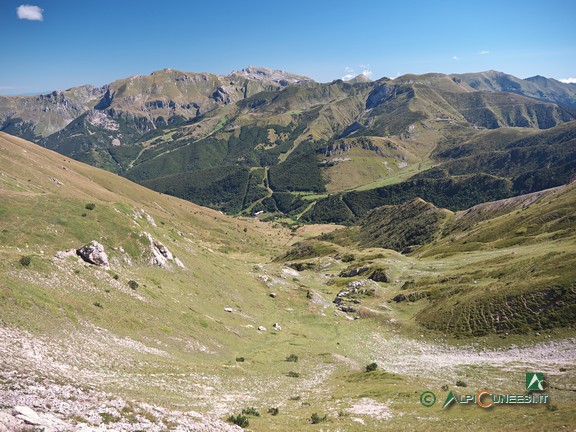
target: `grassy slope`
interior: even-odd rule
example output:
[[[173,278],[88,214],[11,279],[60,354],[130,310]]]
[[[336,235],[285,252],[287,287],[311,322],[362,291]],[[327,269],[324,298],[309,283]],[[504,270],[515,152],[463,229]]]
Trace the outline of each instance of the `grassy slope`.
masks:
[[[90,383],[92,389],[108,391],[123,398],[183,410],[192,409],[223,417],[251,404],[264,415],[250,420],[252,430],[409,430],[419,426],[429,430],[444,430],[446,424],[475,430],[513,423],[529,429],[575,424],[571,393],[552,392],[559,410],[500,408],[488,417],[479,409],[456,409],[446,412],[422,407],[418,401],[421,390],[429,389],[444,397],[440,386],[463,378],[475,388],[498,376],[498,389],[512,392],[522,388],[523,370],[500,372],[497,365],[488,376],[462,365],[429,374],[429,364],[411,356],[417,369],[402,372],[396,355],[403,355],[397,341],[427,345],[413,338],[423,330],[413,322],[413,314],[425,304],[386,306],[405,281],[436,274],[435,265],[457,273],[467,263],[494,255],[480,253],[463,261],[459,255],[418,259],[379,249],[360,251],[339,248],[338,254],[353,252],[357,262],[390,267],[391,284],[377,284],[375,296],[363,300],[362,319],[352,321],[334,309],[330,302],[349,280],[329,277],[350,265],[327,255],[309,259],[318,270],[295,272],[268,260],[285,245],[301,238],[299,232],[291,239],[286,232],[252,220],[234,220],[207,209],[144,189],[117,176],[78,163],[14,137],[0,135],[1,246],[0,319],[2,330],[18,335],[5,340],[1,373],[17,369],[22,381],[29,375],[42,385],[52,382]],[[110,272],[71,259],[52,260],[53,252],[79,246],[94,238],[104,244],[112,260]],[[148,231],[182,260],[188,269],[160,269],[139,258],[146,248],[138,233]],[[25,330],[31,332],[24,346],[33,342],[40,356],[12,357]],[[375,359],[389,372],[361,373],[362,366]],[[305,420],[314,412],[330,416],[327,423],[312,425]],[[137,208],[151,215],[158,226],[132,216]],[[32,264],[25,268],[17,262],[22,255],[32,255]],[[432,334],[426,342],[443,347],[446,341]],[[279,406],[280,414],[275,417],[264,414],[269,406]],[[119,245],[132,257],[133,265],[125,263]],[[291,352],[299,356],[297,364],[284,361]],[[135,292],[126,287],[130,279],[140,282]],[[572,379],[573,371],[561,373],[558,379]],[[284,327],[280,332],[270,331],[275,321]],[[97,204],[93,211],[84,208],[88,201]],[[15,386],[3,376],[0,386]],[[300,372],[300,378],[287,377],[289,371]],[[257,325],[267,326],[268,332],[256,332]],[[267,295],[271,290],[279,294],[275,300]],[[371,408],[372,414],[353,413]],[[246,357],[242,364],[234,360],[239,356]],[[227,314],[223,307],[232,307],[235,311]],[[559,372],[545,368],[553,376]]]

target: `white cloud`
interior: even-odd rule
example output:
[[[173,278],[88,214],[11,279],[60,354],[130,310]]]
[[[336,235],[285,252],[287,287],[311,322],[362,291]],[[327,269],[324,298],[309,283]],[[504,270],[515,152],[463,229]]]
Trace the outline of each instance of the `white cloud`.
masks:
[[[43,9],[37,6],[31,5],[20,5],[17,9],[17,15],[19,19],[22,19],[36,21],[43,21]]]
[[[454,59],[452,60],[459,60],[459,57],[455,56],[451,57]]]
[[[562,79],[558,80],[561,81],[563,83],[576,84],[576,78],[567,78],[566,79]]]
[[[345,75],[344,75],[340,78],[344,81],[347,81],[352,79],[356,77],[356,76],[360,74],[365,76],[370,79],[371,79],[373,73],[371,69],[369,64],[362,64],[358,67],[363,70],[359,73],[356,73],[355,69],[347,66],[344,70]]]
[[[344,70],[345,74],[341,79],[344,81],[347,81],[352,79],[356,76],[353,68],[347,66]]]
[[[485,55],[490,54],[490,51],[486,50],[483,50],[482,52],[481,50],[479,54],[481,55]]]
[[[371,78],[373,74],[372,70],[370,69],[370,65],[368,64],[363,64],[359,67],[363,69],[362,70],[361,74],[370,79],[372,79]]]

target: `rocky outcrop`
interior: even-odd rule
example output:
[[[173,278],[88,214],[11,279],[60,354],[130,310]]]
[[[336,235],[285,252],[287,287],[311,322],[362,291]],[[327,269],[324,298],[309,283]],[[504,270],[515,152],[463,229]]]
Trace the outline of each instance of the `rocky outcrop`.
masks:
[[[169,250],[169,249],[160,242],[156,240],[147,232],[143,232],[143,235],[147,237],[150,243],[150,248],[152,255],[150,260],[150,264],[155,265],[162,267],[169,268],[170,266],[170,262],[173,262],[181,268],[185,268],[182,262],[178,258],[174,258],[173,254]]]
[[[390,278],[384,269],[380,268],[375,268],[368,277],[369,279],[374,281],[377,282],[383,282],[387,283],[390,282]]]
[[[0,432],[31,431],[56,432],[67,432],[75,430],[72,426],[66,423],[49,413],[38,413],[27,406],[15,406],[11,414],[4,412],[0,412]]]
[[[108,257],[104,249],[104,246],[97,242],[98,241],[93,240],[90,244],[84,246],[76,250],[76,254],[82,258],[85,262],[105,268],[109,268],[109,264]]]
[[[356,313],[358,308],[350,304],[357,305],[361,303],[361,297],[371,297],[375,295],[375,290],[373,286],[370,285],[374,283],[368,280],[359,280],[348,283],[347,288],[339,292],[333,301],[337,309],[346,313]]]
[[[354,268],[350,268],[341,272],[338,276],[344,278],[354,277],[365,273],[369,271],[371,267],[363,266],[365,267]]]

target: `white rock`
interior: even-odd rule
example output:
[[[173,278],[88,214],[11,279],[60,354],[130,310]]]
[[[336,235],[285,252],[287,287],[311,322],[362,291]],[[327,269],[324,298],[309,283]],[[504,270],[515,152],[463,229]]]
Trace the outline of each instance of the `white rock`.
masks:
[[[155,265],[162,267],[169,267],[169,261],[174,261],[174,258],[172,254],[163,244],[156,240],[147,232],[143,232],[143,235],[147,237],[150,243],[150,248],[153,255],[150,261],[150,264]],[[183,266],[181,262],[179,263]]]
[[[37,413],[30,408],[26,406],[15,406],[14,411],[16,417],[31,425],[40,425],[43,423],[41,418],[39,417]]]
[[[224,312],[225,311],[230,313],[233,312],[233,309],[229,307],[224,308]]]
[[[97,242],[94,239],[91,243],[76,250],[76,254],[80,256],[83,260],[91,264],[97,265],[105,268],[109,268],[108,256],[104,250],[104,246]]]
[[[266,328],[262,326],[259,326],[258,329],[260,331],[266,331]]]
[[[295,276],[296,277],[300,275],[301,274],[297,271],[291,268],[284,268],[282,271],[283,273],[291,276]]]
[[[152,226],[157,227],[157,226],[153,218],[149,214],[145,213],[146,218],[147,220]]]

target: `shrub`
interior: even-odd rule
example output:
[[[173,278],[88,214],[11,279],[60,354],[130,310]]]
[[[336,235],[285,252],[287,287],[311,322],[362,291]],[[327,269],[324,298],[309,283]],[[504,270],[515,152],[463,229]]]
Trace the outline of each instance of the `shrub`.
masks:
[[[119,275],[118,274],[114,274],[113,277],[114,280],[118,280],[119,279]]]
[[[448,391],[449,387],[449,386],[445,384],[446,385],[442,385],[441,389],[444,391]]]
[[[461,387],[467,387],[467,384],[462,380],[457,380],[456,382],[456,386]]]
[[[323,422],[327,420],[327,415],[325,415],[322,417],[316,413],[313,413],[310,419],[312,424],[317,424],[321,422]]]
[[[289,400],[294,401],[299,401],[301,398],[301,396],[297,395],[299,396],[294,396],[289,398]]]
[[[249,426],[249,421],[247,417],[241,414],[239,414],[236,416],[232,415],[227,418],[227,421],[230,423],[235,424],[243,428],[245,428]]]
[[[88,210],[94,210],[96,206],[96,204],[94,203],[89,203],[85,205],[85,208]]]
[[[287,362],[298,362],[298,356],[294,354],[290,354],[286,359]]]
[[[30,265],[32,260],[32,257],[27,255],[26,256],[22,256],[19,261],[19,262],[21,265],[26,267]]]
[[[245,415],[259,417],[260,415],[259,411],[253,407],[247,407],[249,408],[245,408],[242,410],[242,414]]]
[[[131,279],[128,283],[129,287],[133,290],[135,290],[137,289],[139,285],[136,281],[132,280]]]
[[[296,378],[300,377],[300,374],[297,372],[292,371],[288,372],[287,376],[290,377]]]
[[[375,371],[378,367],[378,365],[374,362],[373,362],[369,364],[365,367],[365,371],[367,372],[370,372]]]
[[[279,413],[279,408],[275,407],[270,407],[267,412],[273,416],[277,416]]]
[[[103,308],[103,305],[99,302],[96,301],[94,302],[93,303],[94,306],[99,308]]]
[[[236,357],[236,362],[244,362],[245,360],[245,358],[243,357]]]
[[[351,254],[345,254],[341,256],[341,261],[345,263],[351,262],[355,260],[355,256]]]

